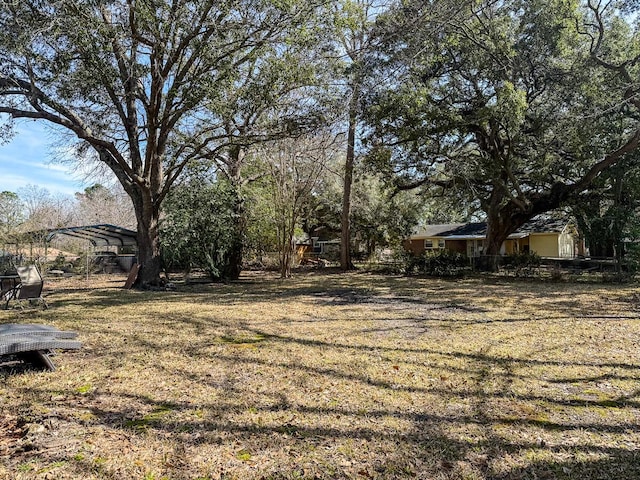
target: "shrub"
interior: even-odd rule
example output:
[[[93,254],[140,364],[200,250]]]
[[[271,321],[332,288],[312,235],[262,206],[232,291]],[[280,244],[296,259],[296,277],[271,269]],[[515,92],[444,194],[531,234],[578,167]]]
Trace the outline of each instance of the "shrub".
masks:
[[[628,250],[625,256],[625,262],[626,260],[628,270],[633,273],[640,271],[640,245],[635,243],[628,246]]]
[[[459,276],[465,269],[469,268],[469,262],[466,256],[462,254],[445,250],[438,250],[436,251],[428,251],[418,256],[414,255],[408,257],[405,271],[410,274],[415,273],[436,276]]]
[[[204,269],[212,280],[223,279],[234,238],[235,226],[239,220],[233,210],[234,190],[224,182],[209,183],[193,181],[175,188],[164,203],[164,216],[161,225],[161,247],[164,266],[169,270],[182,269],[187,272],[196,269]]]
[[[530,277],[537,273],[541,263],[541,258],[535,253],[523,252],[509,255],[504,258],[503,265],[508,268],[512,269],[516,277]]]
[[[623,284],[632,282],[634,279],[634,272],[616,272],[614,273],[603,273],[601,279],[602,283],[609,284]]]
[[[8,272],[15,271],[15,268],[12,256],[7,254],[7,255],[0,256],[0,272]]]
[[[53,261],[48,267],[49,270],[63,270],[68,267],[68,263],[66,260],[65,255],[60,252]]]

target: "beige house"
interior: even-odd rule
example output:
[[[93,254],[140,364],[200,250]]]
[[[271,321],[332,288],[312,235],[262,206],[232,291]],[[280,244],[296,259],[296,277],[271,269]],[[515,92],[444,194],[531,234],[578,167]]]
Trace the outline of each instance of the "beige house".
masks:
[[[501,255],[508,255],[523,252],[532,252],[542,257],[555,258],[572,258],[582,253],[575,228],[570,222],[560,220],[535,218],[510,235],[502,245],[501,250]],[[410,238],[405,241],[405,248],[415,254],[443,249],[465,254],[469,257],[479,256],[483,254],[487,227],[486,223],[480,223],[429,225],[418,230]]]

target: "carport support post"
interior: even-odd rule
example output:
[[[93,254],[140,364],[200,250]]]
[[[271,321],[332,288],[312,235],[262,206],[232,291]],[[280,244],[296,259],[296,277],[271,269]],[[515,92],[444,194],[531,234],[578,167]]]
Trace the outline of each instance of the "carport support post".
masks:
[[[87,283],[89,280],[89,255],[90,245],[91,245],[90,241],[87,241],[86,260],[86,277]]]

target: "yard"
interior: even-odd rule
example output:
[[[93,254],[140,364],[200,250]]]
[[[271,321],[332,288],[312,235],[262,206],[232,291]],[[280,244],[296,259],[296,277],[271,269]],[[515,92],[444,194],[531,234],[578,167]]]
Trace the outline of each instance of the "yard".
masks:
[[[79,332],[83,349],[55,356],[57,372],[0,373],[0,478],[13,479],[353,479],[640,479],[640,290],[635,286],[558,284],[529,281],[437,280],[366,274],[305,273],[283,282],[268,274],[246,274],[240,282],[229,285],[180,286],[176,292],[123,291],[124,277],[93,277],[90,281],[62,279],[46,282],[50,310],[0,310],[0,322],[44,323]]]

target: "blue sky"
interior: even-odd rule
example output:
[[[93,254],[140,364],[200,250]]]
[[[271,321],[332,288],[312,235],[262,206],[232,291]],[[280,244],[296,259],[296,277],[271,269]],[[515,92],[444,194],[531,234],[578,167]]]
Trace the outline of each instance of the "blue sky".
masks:
[[[55,141],[54,133],[47,129],[41,122],[30,121],[16,123],[16,134],[9,143],[0,144],[0,191],[8,191],[15,192],[20,188],[30,184],[45,188],[53,195],[62,194],[71,195],[82,190],[91,183],[84,182],[81,175],[73,172],[73,166],[52,162],[52,153]]]

